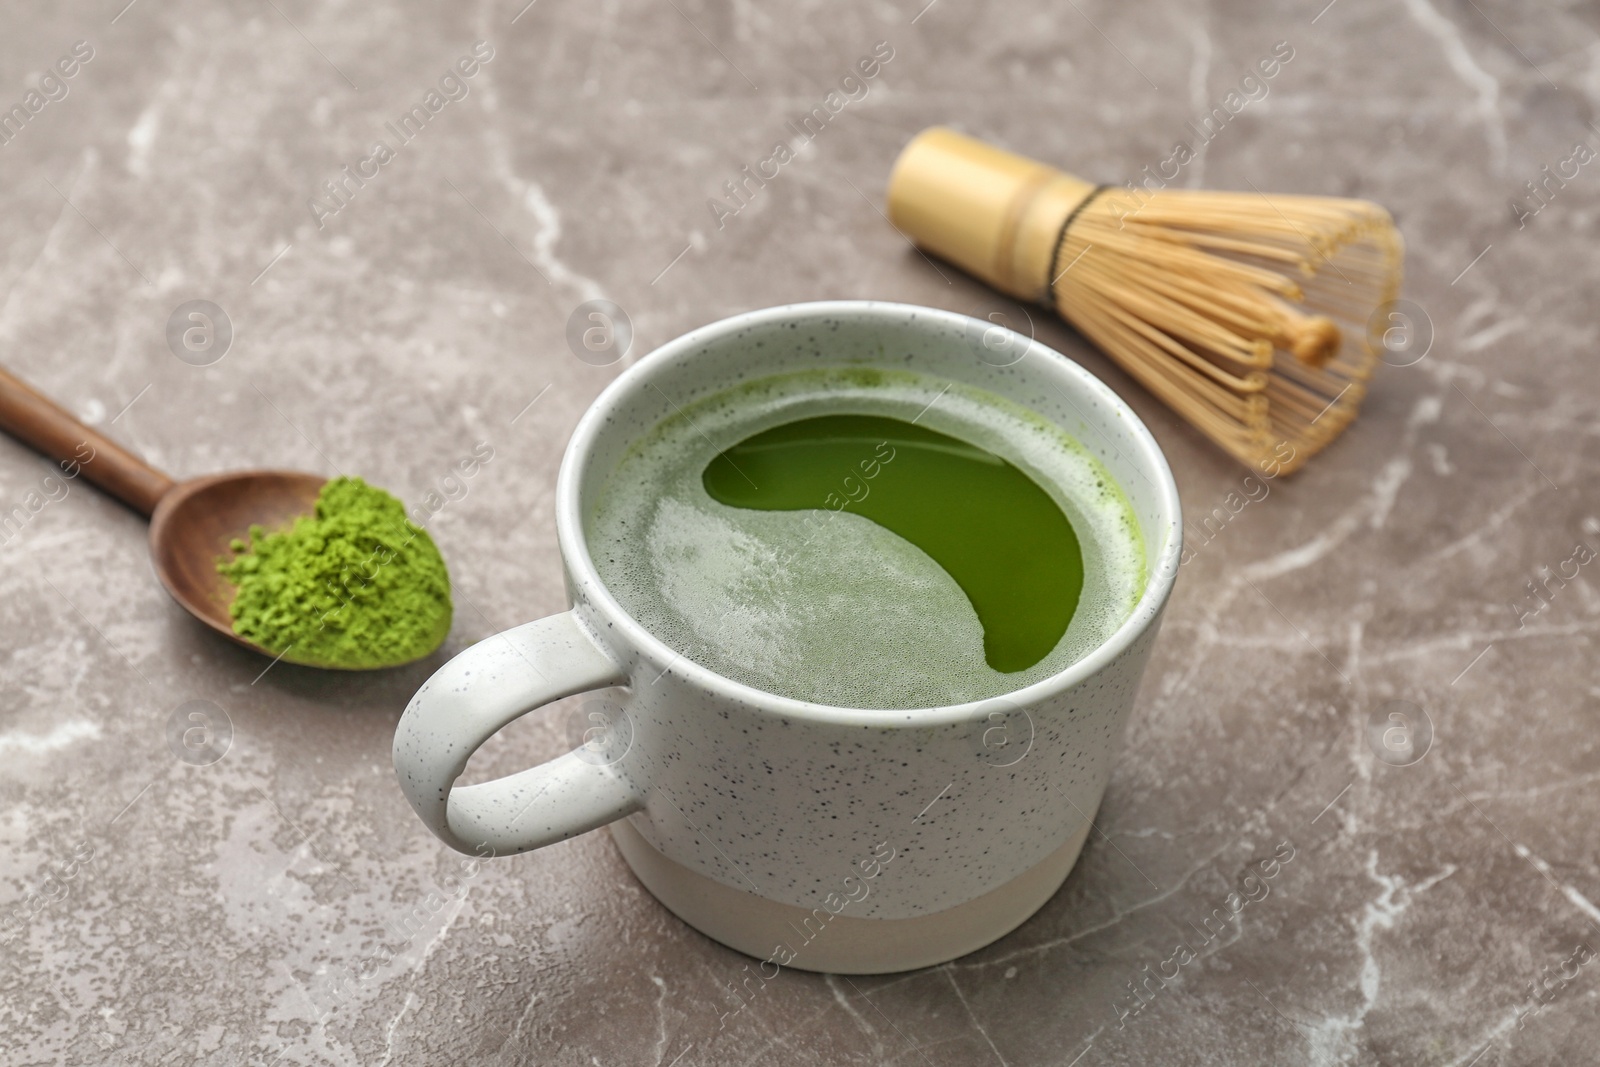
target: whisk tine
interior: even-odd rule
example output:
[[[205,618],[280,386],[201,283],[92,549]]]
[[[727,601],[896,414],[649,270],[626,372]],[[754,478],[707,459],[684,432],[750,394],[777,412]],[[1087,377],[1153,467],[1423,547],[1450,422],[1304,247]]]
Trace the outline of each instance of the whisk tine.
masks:
[[[1371,202],[1324,196],[1195,190],[1096,188],[1074,177],[937,127],[920,134],[901,154],[889,186],[889,218],[921,247],[956,263],[1016,297],[1044,300],[1184,419],[1242,462],[1277,475],[1297,469],[1353,422],[1378,358],[1366,327],[1375,310],[1398,296],[1404,247],[1387,211]]]

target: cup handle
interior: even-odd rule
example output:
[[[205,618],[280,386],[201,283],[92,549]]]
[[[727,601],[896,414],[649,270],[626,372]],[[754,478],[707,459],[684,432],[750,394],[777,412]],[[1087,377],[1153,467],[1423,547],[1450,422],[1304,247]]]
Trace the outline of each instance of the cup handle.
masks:
[[[615,821],[644,807],[643,794],[611,765],[582,760],[575,751],[519,773],[477,785],[453,787],[474,751],[510,721],[564,696],[625,683],[627,676],[569,611],[504,631],[462,651],[437,671],[412,698],[396,729],[392,757],[401,790],[427,827],[449,846],[466,853],[502,855],[537,849]]]

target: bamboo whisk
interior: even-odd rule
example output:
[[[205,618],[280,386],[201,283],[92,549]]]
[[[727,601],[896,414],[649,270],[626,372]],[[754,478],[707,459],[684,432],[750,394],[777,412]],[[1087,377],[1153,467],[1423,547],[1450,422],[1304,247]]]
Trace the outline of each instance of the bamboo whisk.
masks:
[[[1374,310],[1398,295],[1403,249],[1389,214],[1375,203],[1341,198],[1095,186],[1074,177],[939,127],[913,138],[894,167],[888,194],[890,220],[919,246],[977,275],[1013,297],[1050,304],[1121,366],[1193,426],[1241,461],[1276,474],[1295,470],[1353,421],[1377,358],[1367,326]]]

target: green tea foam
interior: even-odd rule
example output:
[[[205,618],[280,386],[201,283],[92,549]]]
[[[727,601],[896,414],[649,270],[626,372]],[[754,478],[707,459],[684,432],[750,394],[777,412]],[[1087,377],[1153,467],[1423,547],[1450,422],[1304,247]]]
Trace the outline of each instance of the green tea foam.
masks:
[[[589,521],[589,545],[600,576],[628,613],[675,651],[718,674],[779,695],[842,707],[907,708],[940,706],[997,696],[1056,674],[1103,643],[1127,618],[1145,588],[1144,551],[1136,520],[1122,491],[1095,458],[1061,429],[1010,401],[976,389],[906,372],[840,368],[764,378],[689,404],[637,440],[602,486]],[[921,549],[877,523],[846,510],[766,511],[726,506],[707,494],[701,475],[718,455],[764,430],[812,417],[842,413],[893,417],[968,442],[1016,466],[1051,496],[1076,531],[1083,557],[1083,585],[1076,612],[1053,650],[1028,669],[1002,674],[985,661],[983,626],[957,581]],[[993,550],[1003,558],[1008,549],[1002,531]],[[892,462],[879,476],[893,477]]]

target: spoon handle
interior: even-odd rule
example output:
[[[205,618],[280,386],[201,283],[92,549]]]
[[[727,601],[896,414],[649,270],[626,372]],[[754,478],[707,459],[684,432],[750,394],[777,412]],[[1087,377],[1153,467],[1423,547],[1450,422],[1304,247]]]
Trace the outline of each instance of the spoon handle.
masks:
[[[54,461],[71,476],[80,472],[86,479],[148,518],[161,498],[174,486],[174,481],[104,435],[82,424],[57,404],[0,367],[0,428]]]

